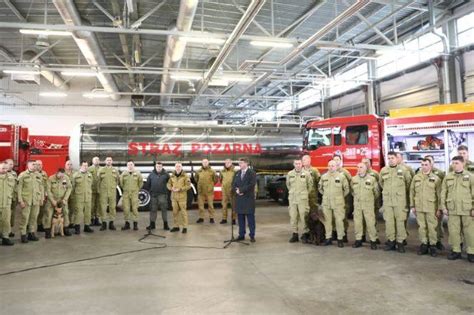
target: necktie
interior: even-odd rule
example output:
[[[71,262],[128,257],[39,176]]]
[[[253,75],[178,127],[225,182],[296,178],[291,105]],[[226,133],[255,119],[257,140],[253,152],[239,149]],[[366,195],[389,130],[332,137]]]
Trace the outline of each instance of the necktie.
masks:
[[[245,171],[242,171],[241,174],[241,179],[242,181],[245,175]]]

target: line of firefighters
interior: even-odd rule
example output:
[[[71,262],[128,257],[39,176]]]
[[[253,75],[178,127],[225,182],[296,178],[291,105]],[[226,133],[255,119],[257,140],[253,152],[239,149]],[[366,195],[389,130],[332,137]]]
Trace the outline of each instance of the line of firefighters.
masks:
[[[27,162],[27,170],[18,175],[13,169],[13,160],[9,159],[0,164],[0,234],[2,238],[2,245],[10,246],[14,244],[10,238],[16,236],[12,231],[15,224],[16,209],[20,208],[20,221],[18,225],[20,232],[21,242],[38,241],[37,232],[44,232],[47,239],[52,238],[52,220],[60,211],[64,224],[64,235],[81,234],[81,224],[85,233],[93,233],[91,226],[100,226],[100,230],[115,230],[117,186],[122,189],[122,206],[124,213],[125,224],[121,230],[131,230],[133,222],[133,230],[138,230],[138,222],[139,192],[144,183],[141,173],[136,169],[133,161],[127,162],[127,169],[121,173],[115,168],[111,157],[105,158],[105,166],[101,167],[99,157],[93,157],[91,167],[85,161],[81,163],[79,170],[74,171],[71,160],[66,162],[64,169],[60,169],[53,175],[48,177],[40,160],[31,160]],[[191,187],[190,177],[184,172],[181,163],[176,163],[174,172],[170,176],[161,163],[156,161],[154,169],[145,183],[145,189],[149,191],[151,196],[150,223],[147,229],[152,230],[156,228],[157,209],[161,209],[165,231],[178,232],[182,227],[182,233],[187,233],[188,220],[187,211],[187,192]],[[199,218],[197,223],[204,222],[206,200],[208,204],[210,223],[214,223],[215,210],[213,205],[214,187],[218,180],[217,172],[211,168],[208,159],[203,159],[202,168],[195,173],[198,191]],[[220,172],[222,187],[223,218],[221,224],[227,223],[229,204],[233,207],[232,182],[235,172],[232,160],[226,159],[224,169]],[[167,217],[169,192],[173,210],[173,227],[170,231]],[[235,224],[236,218],[235,212],[232,217],[232,224]]]
[[[361,247],[366,235],[369,237],[371,249],[376,249],[379,242],[376,226],[376,220],[378,209],[384,214],[386,242],[385,251],[396,250],[401,253],[405,253],[408,213],[410,209],[417,219],[419,237],[421,244],[417,254],[437,256],[437,251],[444,248],[441,240],[443,236],[443,215],[448,217],[449,242],[452,250],[447,259],[452,260],[461,258],[462,243],[465,243],[469,262],[474,262],[474,165],[468,158],[468,148],[463,145],[458,147],[458,156],[454,157],[449,171],[446,175],[434,166],[434,156],[426,156],[420,162],[420,167],[416,172],[403,162],[403,156],[398,152],[388,152],[388,164],[379,174],[371,168],[370,159],[364,158],[357,166],[357,175],[352,178],[348,171],[342,167],[341,157],[336,154],[328,164],[328,172],[321,176],[317,170],[311,167],[311,158],[307,155],[300,160],[294,160],[295,169],[289,172],[286,181],[289,193],[289,204],[290,222],[293,232],[290,243],[299,242],[299,231],[302,231],[301,241],[307,243],[310,236],[306,219],[310,212],[318,210],[318,191],[322,196],[321,206],[323,215],[321,220],[325,229],[325,246],[331,245],[333,238],[337,240],[338,247],[343,247],[347,239],[347,216],[352,202],[353,208],[355,239],[354,248]]]

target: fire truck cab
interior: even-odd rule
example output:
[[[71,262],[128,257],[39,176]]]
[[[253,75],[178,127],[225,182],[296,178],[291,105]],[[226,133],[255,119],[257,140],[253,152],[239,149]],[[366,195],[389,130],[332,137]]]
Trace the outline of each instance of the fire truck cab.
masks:
[[[372,160],[372,165],[375,170],[379,171],[383,164],[383,155],[381,143],[383,132],[383,119],[374,115],[363,115],[361,116],[332,118],[321,120],[311,121],[307,123],[304,135],[304,150],[312,157],[313,165],[322,173],[326,171],[328,162],[332,159],[334,155],[340,155],[343,161],[344,167],[350,171],[353,176],[356,173],[357,165],[363,158],[368,158]]]

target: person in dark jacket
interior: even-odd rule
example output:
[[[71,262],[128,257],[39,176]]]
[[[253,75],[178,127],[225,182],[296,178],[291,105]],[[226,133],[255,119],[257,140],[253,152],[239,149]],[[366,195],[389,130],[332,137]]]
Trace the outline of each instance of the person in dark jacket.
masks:
[[[255,242],[255,196],[256,174],[253,170],[249,168],[249,162],[247,158],[241,158],[239,161],[240,170],[235,174],[232,185],[236,195],[235,202],[235,211],[238,215],[239,233],[237,240],[244,240],[246,232],[246,219],[248,222],[248,226],[250,231],[249,234],[251,242]]]
[[[168,196],[169,192],[167,188],[167,184],[170,177],[167,171],[165,171],[161,162],[156,162],[155,167],[148,177],[145,185],[145,189],[149,192],[151,196],[150,219],[150,224],[147,228],[148,230],[152,230],[156,228],[156,222],[158,207],[161,211],[163,224],[163,230],[169,230],[168,219],[167,221],[168,201]]]

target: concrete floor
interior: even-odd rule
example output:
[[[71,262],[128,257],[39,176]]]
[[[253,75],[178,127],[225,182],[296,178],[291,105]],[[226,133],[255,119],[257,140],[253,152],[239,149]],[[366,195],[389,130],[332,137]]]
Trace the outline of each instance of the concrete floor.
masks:
[[[149,239],[153,242],[168,244],[167,248],[157,249],[158,245],[143,244],[136,241],[143,235],[149,213],[141,213],[140,231],[110,231],[50,240],[41,239],[38,243],[18,244],[11,248],[0,247],[0,314],[53,314],[64,313],[91,314],[218,314],[227,313],[250,314],[353,314],[362,313],[381,314],[474,314],[474,286],[462,281],[474,281],[474,266],[465,260],[448,262],[445,252],[436,258],[416,256],[417,244],[415,226],[411,224],[408,252],[404,254],[379,250],[327,247],[287,243],[290,235],[287,209],[272,202],[259,201],[257,211],[257,243],[249,245],[233,244],[227,249],[184,248],[179,245],[221,247],[229,234],[229,225],[194,225],[198,211],[190,211],[190,227],[187,235],[158,232],[166,235],[167,239]],[[4,275],[8,272],[113,254],[128,251],[136,251],[120,255],[81,261]],[[383,231],[383,225],[379,224],[379,230]]]

